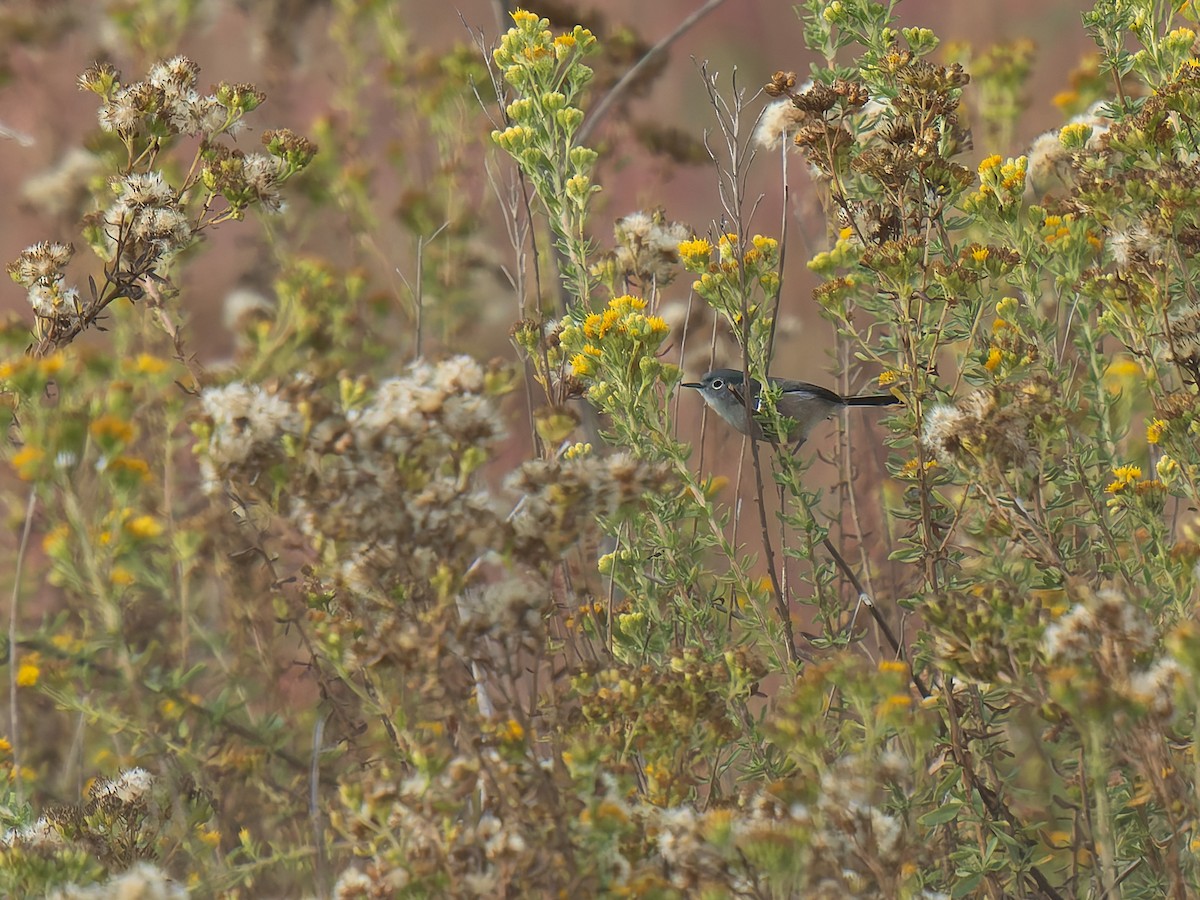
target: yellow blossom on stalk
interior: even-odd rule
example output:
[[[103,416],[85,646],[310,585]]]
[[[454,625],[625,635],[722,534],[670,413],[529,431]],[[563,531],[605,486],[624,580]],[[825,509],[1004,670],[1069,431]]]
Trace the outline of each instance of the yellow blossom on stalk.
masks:
[[[1148,443],[1155,444],[1159,443],[1168,425],[1167,421],[1159,418],[1154,418],[1146,425],[1146,438]]]
[[[721,236],[718,240],[718,246],[722,263],[730,263],[735,261],[737,250],[739,243],[737,234],[728,233]]]
[[[879,375],[878,380],[878,386],[883,387],[896,383],[900,380],[900,375],[898,372],[891,370],[886,370]]]
[[[44,377],[51,377],[59,372],[63,367],[65,363],[64,355],[60,350],[50,355],[39,360],[38,365],[39,373]]]
[[[216,829],[212,829],[205,826],[200,826],[197,830],[197,835],[200,841],[205,845],[211,848],[215,848],[219,845],[221,837],[220,831]]]
[[[974,249],[971,254],[973,261],[977,263],[982,263],[986,261],[990,254],[989,247],[981,246]]]
[[[1135,465],[1124,465],[1113,468],[1114,480],[1105,489],[1106,493],[1115,494],[1122,493],[1132,484],[1142,477],[1142,469]]]
[[[148,463],[139,457],[122,455],[109,460],[107,470],[116,473],[125,473],[138,476],[147,481],[151,477]]]
[[[1093,131],[1092,126],[1081,122],[1067,124],[1059,131],[1059,142],[1065,148],[1072,151],[1082,149],[1092,137]]]
[[[882,673],[890,673],[894,674],[907,675],[908,671],[908,664],[899,660],[885,660],[880,661],[878,665],[878,670]]]
[[[778,247],[778,241],[772,238],[757,234],[752,237],[752,242],[755,248],[762,253],[772,253],[776,251]]]
[[[632,295],[623,295],[614,298],[608,303],[609,310],[621,314],[626,314],[645,309],[646,305],[646,301]]]
[[[1052,99],[1052,103],[1060,109],[1065,110],[1078,103],[1080,96],[1077,90],[1068,90],[1057,93]]]
[[[633,337],[646,339],[663,336],[669,331],[669,327],[661,317],[655,316],[646,316],[639,314],[633,314],[626,319],[624,329]]]
[[[136,577],[133,572],[124,566],[117,565],[112,568],[109,577],[110,583],[118,587],[125,587],[131,585],[136,581]]]
[[[1043,240],[1048,244],[1055,242],[1070,235],[1070,226],[1074,219],[1071,213],[1061,217],[1056,215],[1047,216],[1044,220],[1043,227]]]
[[[677,248],[680,257],[685,266],[694,266],[698,268],[705,266],[709,261],[713,248],[710,242],[702,238],[695,239],[681,242]]]
[[[37,472],[38,465],[45,458],[45,452],[40,448],[27,444],[14,454],[10,461],[19,478],[26,481],[31,480]]]
[[[89,426],[89,433],[98,440],[124,443],[130,441],[133,436],[133,427],[129,422],[115,415],[107,414],[99,417],[91,422]]]
[[[64,523],[60,523],[53,528],[43,537],[42,544],[43,550],[50,556],[56,556],[66,548],[69,535],[69,526]]]
[[[590,455],[594,449],[590,443],[577,442],[567,449],[563,455],[563,459],[570,460],[580,458]]]
[[[40,663],[40,654],[35,652],[30,654],[22,660],[18,668],[16,679],[16,684],[21,687],[30,687],[36,685],[41,675]]]
[[[905,462],[896,475],[901,478],[915,478],[918,472],[921,467],[917,458],[912,458]],[[937,466],[937,460],[931,459],[924,462],[924,469],[927,471]]]
[[[1001,185],[1010,192],[1019,193],[1024,192],[1026,174],[1027,158],[1023,156],[1005,163],[1001,168]]]
[[[51,639],[51,643],[56,649],[65,654],[72,655],[77,655],[83,651],[86,645],[84,641],[76,635],[63,633],[59,633],[54,635]]]
[[[7,753],[11,751],[12,747],[11,742],[4,738],[0,737],[0,753]]]
[[[603,338],[612,328],[616,326],[620,318],[620,313],[610,308],[602,314],[593,313],[586,317],[583,324],[583,332],[586,337],[597,340]]]
[[[169,362],[151,354],[141,353],[132,359],[123,361],[122,367],[125,371],[136,374],[157,375],[167,371],[170,366]]]
[[[996,154],[983,159],[978,168],[980,186],[977,193],[968,198],[967,208],[978,208],[990,205],[992,197],[1002,207],[1009,207],[1019,202],[1024,191],[1027,165],[1027,160],[1024,156],[1004,161]]]
[[[150,539],[160,536],[163,532],[163,527],[157,518],[149,515],[142,515],[128,520],[124,524],[125,530],[134,537],[144,539]]]
[[[988,371],[994,371],[999,365],[1002,359],[1002,353],[998,347],[991,347],[987,359],[984,365]]]
[[[594,359],[583,353],[578,353],[573,356],[571,360],[571,369],[572,373],[575,377],[584,378],[589,377],[595,373]]]
[[[510,14],[514,22],[517,26],[528,24],[533,24],[539,22],[539,17],[535,14],[524,9],[518,8]]]
[[[507,742],[514,743],[522,741],[525,735],[525,731],[523,727],[517,720],[510,718],[501,727],[500,735],[501,739]]]

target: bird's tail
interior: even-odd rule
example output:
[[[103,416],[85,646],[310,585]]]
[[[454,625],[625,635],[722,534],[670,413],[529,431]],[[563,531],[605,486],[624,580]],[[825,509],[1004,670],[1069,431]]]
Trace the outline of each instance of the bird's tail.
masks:
[[[890,394],[884,395],[876,395],[849,397],[844,399],[847,406],[882,406],[895,405],[901,402],[898,398]]]

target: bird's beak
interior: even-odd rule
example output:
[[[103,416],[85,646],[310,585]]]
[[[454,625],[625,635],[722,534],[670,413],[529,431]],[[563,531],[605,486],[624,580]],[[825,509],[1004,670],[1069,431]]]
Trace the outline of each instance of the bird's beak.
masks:
[[[682,387],[696,389],[702,389],[703,385],[700,383],[682,383],[680,386]]]

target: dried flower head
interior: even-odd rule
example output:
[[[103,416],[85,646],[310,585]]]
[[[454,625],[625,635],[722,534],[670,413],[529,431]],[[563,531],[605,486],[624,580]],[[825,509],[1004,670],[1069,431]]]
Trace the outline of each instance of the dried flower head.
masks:
[[[644,284],[669,284],[677,274],[680,260],[678,250],[679,244],[687,239],[690,233],[684,224],[667,220],[661,209],[631,213],[617,220],[614,226],[615,247],[610,258],[615,275],[623,279],[633,278]]]

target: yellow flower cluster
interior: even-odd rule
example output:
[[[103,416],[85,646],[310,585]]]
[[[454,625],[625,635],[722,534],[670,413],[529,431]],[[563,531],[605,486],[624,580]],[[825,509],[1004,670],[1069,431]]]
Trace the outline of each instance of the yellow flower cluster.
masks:
[[[646,301],[631,295],[624,295],[612,299],[603,313],[593,313],[586,318],[582,326],[584,335],[590,339],[600,340],[613,331],[638,337],[655,335],[664,336],[669,329],[664,320],[657,316],[647,316],[642,313],[646,306]]]
[[[1146,439],[1148,443],[1155,444],[1159,443],[1168,426],[1167,421],[1160,418],[1155,418],[1147,423],[1146,430]]]
[[[1109,508],[1117,508],[1127,503],[1136,501],[1144,505],[1151,511],[1161,511],[1166,494],[1167,486],[1163,481],[1156,479],[1141,481],[1143,473],[1141,467],[1134,465],[1123,465],[1113,468],[1114,480],[1105,488],[1105,492],[1113,495],[1108,502]]]
[[[617,357],[626,358],[648,347],[654,350],[670,330],[667,324],[660,316],[649,316],[644,313],[646,301],[630,294],[612,298],[604,312],[588,314],[581,325],[565,324],[561,337],[563,346],[571,350],[572,346],[579,348],[570,359],[572,374],[580,378],[594,377],[597,373],[607,345]],[[581,346],[579,342],[580,334],[585,339]]]
[[[1013,159],[1003,160],[999,155],[992,155],[983,160],[978,167],[980,186],[976,193],[967,198],[967,208],[976,208],[986,205],[993,201],[1002,208],[1011,206],[1019,202],[1025,190],[1027,163],[1027,158],[1023,156]]]
[[[710,260],[713,249],[712,245],[708,240],[701,238],[685,241],[679,244],[677,249],[681,260],[685,267],[691,271],[701,271],[705,270]]]

